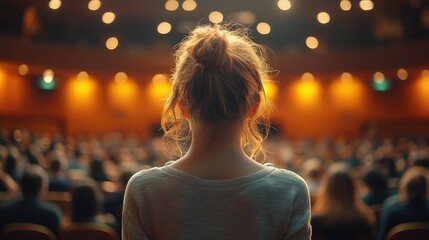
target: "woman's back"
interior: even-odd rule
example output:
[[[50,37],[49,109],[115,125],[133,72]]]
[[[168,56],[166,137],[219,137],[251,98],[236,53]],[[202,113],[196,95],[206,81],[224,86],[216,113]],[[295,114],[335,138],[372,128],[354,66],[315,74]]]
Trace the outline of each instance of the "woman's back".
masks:
[[[308,191],[303,179],[292,172],[271,167],[266,167],[251,175],[236,178],[220,180],[205,180],[194,176],[170,166],[142,171],[132,178],[128,187],[124,206],[138,206],[134,211],[124,208],[124,224],[128,226],[125,239],[150,239],[304,239],[309,236],[311,230],[308,221],[310,213]]]

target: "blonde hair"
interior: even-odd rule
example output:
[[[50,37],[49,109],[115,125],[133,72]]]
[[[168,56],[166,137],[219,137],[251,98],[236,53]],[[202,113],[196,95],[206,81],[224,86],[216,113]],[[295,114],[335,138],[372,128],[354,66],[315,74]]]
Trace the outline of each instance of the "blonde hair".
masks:
[[[189,124],[181,110],[186,108],[193,123],[204,123],[214,125],[221,123],[235,121],[243,121],[251,110],[259,104],[255,114],[247,119],[242,127],[242,148],[248,149],[250,157],[256,157],[259,153],[263,153],[262,143],[268,133],[267,108],[269,104],[266,98],[262,83],[262,79],[267,79],[270,69],[266,63],[264,48],[250,40],[244,28],[238,27],[234,30],[228,25],[207,26],[198,26],[177,46],[175,54],[175,67],[171,78],[172,84],[172,93],[164,107],[161,125],[164,132],[164,143],[167,150],[174,155],[183,156],[185,147],[191,141],[191,134]],[[262,135],[259,126],[266,127]]]

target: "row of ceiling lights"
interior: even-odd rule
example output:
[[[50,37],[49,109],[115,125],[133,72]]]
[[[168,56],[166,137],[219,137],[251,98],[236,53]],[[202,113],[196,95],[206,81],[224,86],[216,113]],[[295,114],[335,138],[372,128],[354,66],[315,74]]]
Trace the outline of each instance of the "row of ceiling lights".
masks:
[[[50,69],[46,69],[43,73],[43,80],[48,83],[53,81],[54,77],[54,72]],[[397,71],[397,75],[398,79],[403,80],[407,80],[409,75],[407,70],[403,68],[399,68]],[[127,74],[123,72],[116,73],[114,78],[117,83],[125,82],[128,78]],[[376,82],[381,82],[385,80],[385,76],[382,72],[378,71],[373,74],[373,80]],[[29,67],[25,64],[21,64],[18,68],[18,73],[22,76],[27,75],[29,71]],[[354,78],[352,76],[349,72],[345,72],[341,74],[340,79],[345,82],[350,81]],[[302,80],[307,81],[312,81],[315,79],[312,73],[306,72],[301,77]],[[89,79],[89,75],[86,71],[82,71],[77,74],[77,79],[85,80]],[[153,82],[158,83],[165,81],[165,75],[160,74],[154,75]],[[429,79],[429,70],[422,70],[421,74],[424,79]],[[161,76],[164,80],[160,81]]]
[[[213,11],[208,16],[209,21],[215,24],[221,23],[223,21],[224,17],[222,13],[218,11]],[[260,34],[265,35],[271,33],[271,27],[269,23],[265,22],[261,22],[256,25],[256,29]],[[117,37],[113,36],[106,39],[105,45],[108,50],[115,50],[119,45],[119,41]],[[157,27],[158,34],[167,34],[172,30],[172,25],[168,22],[160,22]],[[192,11],[196,9],[198,3],[194,0],[184,0],[182,4],[183,11]],[[329,13],[322,11],[317,14],[316,17],[317,21],[321,24],[325,24],[329,23],[331,19]],[[305,41],[306,45],[309,49],[316,49],[319,45],[319,40],[314,36],[308,36]],[[106,24],[110,24],[114,22],[117,16],[112,12],[108,11],[102,15],[102,21]],[[177,0],[167,0],[165,3],[165,9],[168,11],[176,11],[180,5]],[[278,0],[277,5],[280,10],[286,11],[292,9],[292,4],[290,0]],[[359,0],[359,6],[362,10],[367,11],[372,10],[374,7],[372,0]],[[88,9],[92,11],[97,11],[101,6],[101,0],[90,0],[88,3]],[[255,19],[254,13],[249,12],[243,12],[242,19],[248,23],[253,23]],[[339,6],[344,11],[350,11],[352,7],[350,0],[341,0]],[[50,8],[55,10],[60,8],[61,4],[61,0],[50,0],[49,5]],[[415,0],[411,0],[410,5],[416,5]]]

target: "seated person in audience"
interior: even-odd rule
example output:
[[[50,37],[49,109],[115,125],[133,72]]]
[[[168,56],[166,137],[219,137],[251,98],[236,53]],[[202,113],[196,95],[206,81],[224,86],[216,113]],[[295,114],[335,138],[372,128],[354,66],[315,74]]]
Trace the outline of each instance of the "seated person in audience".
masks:
[[[10,223],[32,223],[42,225],[53,231],[58,236],[59,233],[60,223],[62,216],[61,210],[57,206],[39,199],[41,193],[47,190],[48,182],[48,177],[44,169],[37,165],[29,165],[24,171],[22,179],[20,181],[20,185],[23,196],[23,199],[4,206],[0,207],[0,229]]]
[[[321,188],[315,205],[311,222],[313,231],[313,239],[340,240],[348,239],[349,240],[360,240],[371,239],[372,231],[372,225],[375,221],[374,215],[368,207],[364,205],[356,195],[356,187],[353,179],[347,167],[342,164],[333,164],[323,178]]]
[[[0,162],[0,192],[16,193],[19,192],[19,187],[17,183],[4,171],[3,170],[3,165],[1,161]]]
[[[98,188],[95,182],[87,180],[89,181],[72,189],[72,200],[71,207],[72,217],[71,221],[75,223],[100,223],[105,224],[112,227],[112,228],[117,229],[117,226],[113,223],[109,222],[105,219],[103,215],[99,214],[101,209],[102,199],[102,193]]]
[[[61,161],[57,159],[55,159],[51,161],[49,175],[49,191],[51,191],[64,192],[69,190],[70,184],[69,180],[66,177]]]
[[[365,184],[368,189],[368,193],[362,198],[363,201],[367,206],[380,205],[382,204],[384,200],[388,197],[388,193],[387,180],[378,170],[369,170],[365,175],[363,179],[364,184]]]
[[[94,180],[98,182],[109,181],[109,179],[107,176],[105,169],[103,160],[102,160],[98,158],[93,158],[95,159],[92,159],[90,167],[90,175]]]
[[[400,194],[399,196],[400,202],[392,205],[383,210],[381,214],[381,219],[377,239],[383,240],[390,229],[400,224],[410,222],[429,222],[429,207],[427,193],[428,195],[428,177],[429,173],[427,169],[420,167],[412,167],[406,171],[400,182]]]

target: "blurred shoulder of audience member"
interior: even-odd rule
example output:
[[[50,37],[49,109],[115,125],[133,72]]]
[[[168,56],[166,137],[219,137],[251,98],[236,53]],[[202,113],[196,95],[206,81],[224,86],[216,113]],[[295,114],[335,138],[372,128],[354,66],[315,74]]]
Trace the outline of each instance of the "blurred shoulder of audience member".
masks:
[[[429,222],[428,186],[428,177],[429,173],[428,170],[422,167],[412,167],[406,171],[400,182],[400,187],[399,200],[396,204],[392,204],[384,209],[381,214],[381,219],[378,234],[378,239],[383,240],[388,231],[395,226],[402,223],[413,222]]]
[[[0,216],[8,216],[6,217],[0,217],[0,229],[10,223],[33,223],[42,225],[50,229],[58,236],[60,228],[60,223],[62,216],[61,210],[56,206],[40,199],[40,195],[47,190],[48,182],[48,177],[44,169],[37,165],[29,165],[24,171],[20,183],[23,199],[11,203],[0,208]]]
[[[63,165],[61,161],[57,159],[55,159],[51,161],[49,171],[49,191],[59,191],[61,192],[68,191],[70,187],[70,183],[66,176],[65,170]]]

